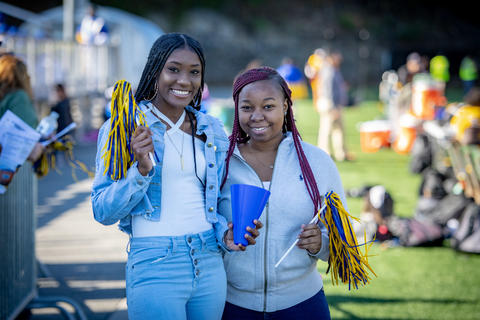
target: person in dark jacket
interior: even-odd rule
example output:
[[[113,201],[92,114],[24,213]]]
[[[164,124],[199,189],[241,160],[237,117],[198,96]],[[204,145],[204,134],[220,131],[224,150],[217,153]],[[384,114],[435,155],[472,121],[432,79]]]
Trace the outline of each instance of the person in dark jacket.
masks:
[[[55,84],[55,90],[57,97],[57,103],[52,107],[51,111],[57,112],[59,116],[57,120],[58,123],[57,132],[59,132],[73,122],[71,111],[70,100],[67,95],[63,84]]]

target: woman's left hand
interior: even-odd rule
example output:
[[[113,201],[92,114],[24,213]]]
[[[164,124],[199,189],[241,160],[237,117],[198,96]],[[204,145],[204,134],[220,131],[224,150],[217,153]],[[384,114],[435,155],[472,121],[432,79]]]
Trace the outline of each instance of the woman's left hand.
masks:
[[[228,249],[232,250],[233,251],[244,251],[246,250],[246,246],[239,244],[238,245],[234,243],[233,230],[233,224],[230,222],[228,225],[229,228],[224,238],[224,241]],[[259,231],[258,230],[262,228],[263,224],[259,221],[255,219],[254,221],[253,221],[255,225],[255,230],[250,227],[245,228],[248,232],[243,236],[247,239],[248,245],[254,245],[256,242],[255,237],[256,239],[259,235]]]
[[[297,244],[299,248],[308,250],[309,253],[313,255],[317,254],[321,250],[322,240],[321,231],[317,224],[310,224],[308,225],[301,225],[302,231],[299,236],[299,240]]]

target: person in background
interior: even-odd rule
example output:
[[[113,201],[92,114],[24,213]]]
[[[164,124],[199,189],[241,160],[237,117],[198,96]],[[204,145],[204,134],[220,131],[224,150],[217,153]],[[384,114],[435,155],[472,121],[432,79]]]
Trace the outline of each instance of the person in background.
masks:
[[[310,84],[312,92],[312,99],[316,110],[318,111],[318,106],[317,106],[321,82],[320,79],[322,65],[323,65],[326,59],[326,51],[321,48],[317,48],[309,57],[306,64],[305,63],[304,72],[305,76],[310,80]]]
[[[208,87],[207,83],[204,84],[204,89],[202,92],[202,101],[201,105],[200,112],[207,113],[208,113],[211,107],[211,103],[212,101]]]
[[[422,66],[423,68],[427,67],[422,65],[426,64],[424,60],[422,64],[422,57],[416,52],[412,52],[407,56],[406,63],[397,70],[398,78],[403,87],[404,86],[409,83],[411,83],[414,75],[422,71]]]
[[[233,96],[235,104],[235,117],[226,160],[226,177],[223,181],[219,212],[228,220],[232,219],[230,186],[234,184],[248,184],[267,189],[271,192],[267,205],[259,218],[264,226],[255,246],[250,246],[243,252],[225,254],[224,261],[227,274],[227,301],[223,316],[223,320],[242,319],[330,319],[328,304],[324,294],[322,278],[317,269],[317,259],[328,261],[329,243],[328,232],[323,224],[308,224],[323,202],[321,196],[332,190],[338,194],[345,205],[346,200],[338,171],[332,159],[322,150],[302,141],[296,126],[292,108],[291,92],[285,80],[273,68],[264,67],[246,71],[237,77],[233,86]],[[275,264],[298,237],[298,245],[276,269]]]
[[[130,238],[126,271],[126,288],[129,319],[220,319],[224,307],[226,291],[226,278],[222,258],[222,250],[245,250],[244,246],[234,244],[232,227],[227,225],[225,218],[217,213],[217,200],[220,195],[219,187],[223,177],[228,138],[219,120],[200,111],[202,92],[204,86],[205,58],[200,43],[186,34],[168,33],[158,38],[152,46],[134,97],[145,115],[148,126],[137,126],[130,143],[136,160],[127,171],[125,179],[113,180],[108,174],[104,175],[105,167],[102,154],[110,132],[110,119],[100,128],[96,160],[96,171],[91,198],[94,216],[98,222],[108,225],[118,222],[121,230],[129,234]],[[254,244],[259,231],[248,228],[252,235],[246,235],[249,244]],[[149,153],[156,155],[156,167],[150,159]]]
[[[104,19],[97,15],[97,8],[95,4],[90,4],[87,9],[87,13],[83,19],[82,18],[81,24],[77,33],[76,36],[77,41],[82,44],[93,45],[102,45],[106,43],[108,39],[108,30],[105,23]]]
[[[476,82],[478,76],[477,71],[477,66],[475,62],[471,57],[467,55],[462,59],[459,70],[459,76],[462,81],[464,90],[464,96],[468,94],[468,93],[475,85],[475,80]]]
[[[288,84],[292,91],[292,100],[300,99],[304,99],[308,97],[308,92],[304,77],[301,70],[295,66],[292,59],[288,57],[284,57],[281,64],[277,69],[278,73],[286,80]]]
[[[33,103],[33,95],[27,68],[23,61],[17,57],[11,54],[5,54],[0,57],[0,118],[9,110],[16,115],[35,130],[38,123],[37,115]],[[32,163],[39,159],[45,149],[41,143],[36,143],[28,158]]]
[[[337,51],[332,51],[327,56],[321,72],[321,87],[318,102],[318,110],[320,114],[319,131],[317,143],[318,147],[330,154],[338,161],[346,161],[353,160],[353,156],[347,152],[343,121],[343,108],[348,104],[348,98],[347,87],[340,69],[343,58],[342,54]]]
[[[430,60],[430,73],[431,77],[439,83],[440,83],[443,91],[445,90],[446,84],[449,80],[450,79],[449,68],[449,62],[447,57],[443,55],[437,55]]]
[[[59,132],[72,123],[73,121],[71,113],[70,99],[68,97],[64,85],[59,83],[55,85],[55,91],[57,99],[57,103],[52,107],[51,111],[57,112],[59,116],[57,120],[58,124],[57,128],[57,132]]]

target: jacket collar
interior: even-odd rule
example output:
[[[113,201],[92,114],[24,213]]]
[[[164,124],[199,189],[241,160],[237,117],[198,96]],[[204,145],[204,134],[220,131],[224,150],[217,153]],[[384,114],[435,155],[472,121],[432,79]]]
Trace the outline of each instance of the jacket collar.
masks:
[[[166,125],[151,112],[147,110],[149,110],[149,106],[147,104],[151,101],[145,100],[143,100],[139,105],[140,109],[142,110],[145,115],[146,121],[148,125],[148,126],[152,126],[154,123],[159,122],[159,125],[166,128]]]
[[[199,111],[192,107],[193,106],[188,105],[186,108],[186,110],[192,112],[194,115],[197,121],[197,134],[202,134],[205,130],[208,127],[209,123],[207,115]]]

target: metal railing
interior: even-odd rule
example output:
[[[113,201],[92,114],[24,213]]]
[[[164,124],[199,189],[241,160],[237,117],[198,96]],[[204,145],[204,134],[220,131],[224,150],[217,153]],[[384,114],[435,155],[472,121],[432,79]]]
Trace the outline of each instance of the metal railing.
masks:
[[[112,45],[85,45],[67,41],[48,39],[37,39],[29,37],[13,37],[3,34],[3,42],[4,50],[11,52],[23,59],[26,63],[31,80],[35,100],[48,100],[49,94],[56,83],[64,83],[70,96],[75,97],[96,94],[103,94],[105,89],[113,84],[118,78],[119,63],[118,46]]]
[[[1,250],[0,269],[0,319],[14,319],[33,298],[36,294],[36,269],[35,246],[35,227],[34,206],[36,194],[36,182],[31,164],[27,161],[15,174],[5,193],[0,196],[0,246]]]

